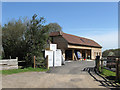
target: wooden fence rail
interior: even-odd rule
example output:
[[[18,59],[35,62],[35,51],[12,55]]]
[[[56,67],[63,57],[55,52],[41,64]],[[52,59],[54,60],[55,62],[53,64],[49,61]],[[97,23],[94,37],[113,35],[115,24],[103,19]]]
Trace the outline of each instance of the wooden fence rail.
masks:
[[[0,70],[4,70],[13,69],[18,69],[18,57],[15,58],[17,59],[8,59],[0,60]]]
[[[120,82],[120,58],[116,58],[116,60],[102,59],[96,58],[96,70],[99,72],[104,72],[103,71],[103,67],[104,69],[103,63],[104,61],[109,62],[113,62],[114,67],[115,65],[116,71],[116,80]],[[100,71],[100,67],[101,67],[101,71]]]

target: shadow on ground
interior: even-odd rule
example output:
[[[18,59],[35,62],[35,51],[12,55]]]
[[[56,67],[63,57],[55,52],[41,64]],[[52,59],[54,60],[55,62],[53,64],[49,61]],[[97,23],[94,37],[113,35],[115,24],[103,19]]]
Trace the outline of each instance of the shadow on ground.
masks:
[[[115,89],[116,90],[116,89],[120,90],[120,85],[115,82],[116,81],[111,81],[107,79],[106,78],[106,77],[101,76],[96,70],[94,67],[87,67],[83,69],[83,71],[87,71],[91,77],[93,77],[95,81],[97,81],[101,83],[101,86],[105,86],[107,88],[111,89]],[[97,75],[100,76],[102,79],[101,80],[97,78],[96,74]],[[108,77],[107,76],[107,78],[108,78]],[[112,78],[113,78],[113,77],[112,76]]]

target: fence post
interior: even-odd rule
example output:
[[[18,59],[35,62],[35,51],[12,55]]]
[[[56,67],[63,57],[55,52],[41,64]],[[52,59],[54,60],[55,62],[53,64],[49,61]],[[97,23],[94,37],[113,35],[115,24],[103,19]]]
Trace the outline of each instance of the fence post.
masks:
[[[96,66],[95,66],[98,72],[101,72],[99,71],[100,61],[100,56],[96,56]]]
[[[101,61],[101,74],[103,71],[103,58]]]
[[[120,59],[116,58],[116,80],[119,81],[120,80],[119,71],[119,60]]]
[[[17,63],[17,70],[18,68],[18,57],[16,57]]]
[[[46,57],[46,64],[47,62],[46,68],[49,69],[49,66],[48,55]]]
[[[34,69],[35,67],[35,55],[34,57]]]
[[[10,58],[11,60],[11,55]]]
[[[120,58],[118,58],[118,74],[119,80],[118,78],[120,84]]]
[[[17,62],[18,61],[18,57],[16,57]]]

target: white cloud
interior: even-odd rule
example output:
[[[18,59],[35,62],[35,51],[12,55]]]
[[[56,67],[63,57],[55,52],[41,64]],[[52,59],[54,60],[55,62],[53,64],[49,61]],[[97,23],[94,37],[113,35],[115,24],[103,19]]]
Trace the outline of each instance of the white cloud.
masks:
[[[103,34],[101,34],[97,35],[99,34],[90,36],[87,38],[91,38],[91,39],[96,41],[97,42],[103,47],[103,51],[107,49],[113,49],[118,48],[118,31],[114,30],[116,31],[107,32]]]

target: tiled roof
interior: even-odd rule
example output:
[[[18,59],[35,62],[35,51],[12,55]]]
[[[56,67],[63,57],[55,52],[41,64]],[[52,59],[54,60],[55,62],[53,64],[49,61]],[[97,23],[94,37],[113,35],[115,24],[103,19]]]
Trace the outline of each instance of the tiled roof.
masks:
[[[101,46],[97,43],[94,41],[90,39],[85,38],[73,35],[64,33],[62,32],[54,32],[50,33],[50,36],[57,36],[61,35],[67,42],[71,44],[82,45],[89,46],[98,47],[102,48],[102,46]]]

